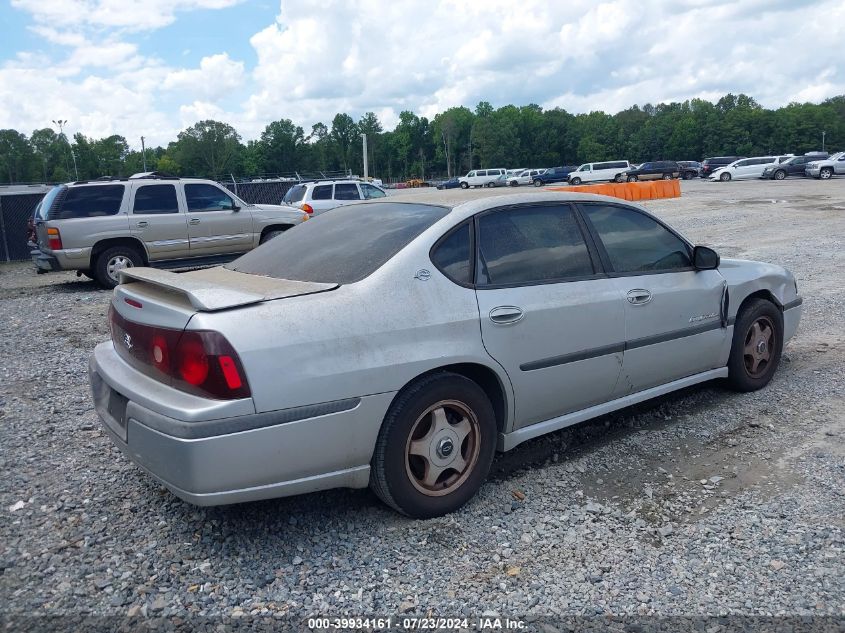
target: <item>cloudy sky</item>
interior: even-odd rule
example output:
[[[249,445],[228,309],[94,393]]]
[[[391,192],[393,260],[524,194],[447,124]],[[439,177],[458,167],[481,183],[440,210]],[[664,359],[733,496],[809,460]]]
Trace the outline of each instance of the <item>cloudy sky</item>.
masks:
[[[11,0],[0,5],[0,128],[12,127],[28,134],[60,117],[69,121],[66,131],[97,137],[119,133],[137,147],[143,134],[151,145],[167,143],[182,129],[201,119],[214,118],[232,123],[245,139],[256,138],[269,121],[288,117],[305,128],[345,111],[356,117],[372,109],[391,128],[405,108],[429,117],[450,106],[489,101],[494,105],[535,103],[580,112],[601,109],[612,113],[631,105],[700,97],[714,100],[726,92],[746,92],[769,108],[795,101],[816,101],[845,92],[845,3],[841,0],[564,0],[217,0]]]

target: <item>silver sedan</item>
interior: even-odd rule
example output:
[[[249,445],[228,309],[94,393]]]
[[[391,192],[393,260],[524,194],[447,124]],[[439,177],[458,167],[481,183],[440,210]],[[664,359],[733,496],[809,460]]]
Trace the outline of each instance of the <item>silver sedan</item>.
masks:
[[[412,517],[432,517],[453,511],[469,500],[484,482],[496,450],[506,451],[527,440],[690,385],[721,378],[740,392],[761,389],[773,378],[784,345],[798,329],[802,303],[793,274],[772,264],[722,259],[708,247],[696,246],[644,209],[617,199],[582,194],[542,193],[486,198],[451,207],[386,201],[339,208],[288,231],[226,266],[183,274],[140,268],[124,271],[111,306],[111,340],[97,346],[90,360],[90,378],[97,410],[110,436],[123,452],[182,499],[201,505],[227,504],[342,487],[371,487],[386,504]]]

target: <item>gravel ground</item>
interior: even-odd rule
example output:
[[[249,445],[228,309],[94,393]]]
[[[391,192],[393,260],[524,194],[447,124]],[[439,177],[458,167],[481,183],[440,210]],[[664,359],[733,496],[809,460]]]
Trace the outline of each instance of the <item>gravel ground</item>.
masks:
[[[107,338],[106,316],[109,294],[70,273],[36,276],[29,264],[0,265],[0,611],[3,615],[232,616],[259,614],[295,623],[310,615],[566,615],[768,615],[845,616],[845,416],[842,396],[845,348],[845,178],[826,182],[791,179],[783,182],[683,183],[683,198],[646,204],[697,242],[712,244],[723,254],[784,264],[796,274],[805,303],[802,323],[771,386],[757,393],[738,395],[710,383],[527,443],[496,460],[491,478],[474,501],[455,515],[428,521],[409,521],[384,508],[370,492],[344,490],[222,508],[195,508],[173,497],[126,460],[100,429],[87,388],[86,363],[94,344]],[[510,190],[403,193],[412,198],[453,201]]]

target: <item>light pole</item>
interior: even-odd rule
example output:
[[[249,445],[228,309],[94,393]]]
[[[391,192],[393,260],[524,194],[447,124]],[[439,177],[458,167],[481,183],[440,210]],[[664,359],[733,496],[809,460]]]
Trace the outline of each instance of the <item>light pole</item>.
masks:
[[[361,134],[362,139],[363,153],[363,176],[365,181],[368,180],[368,159],[367,138],[367,134]]]
[[[143,135],[139,138],[141,139],[142,148],[143,172],[147,172],[146,160],[145,153],[145,139]]]
[[[822,147],[821,151],[824,152],[825,148],[825,139],[826,131],[822,131]]]
[[[68,138],[64,135],[63,128],[67,123],[66,119],[64,120],[60,119],[51,121],[60,128],[60,136],[63,136],[68,144],[69,148],[73,161],[76,179],[78,182],[79,178],[77,164],[75,158],[75,156]]]

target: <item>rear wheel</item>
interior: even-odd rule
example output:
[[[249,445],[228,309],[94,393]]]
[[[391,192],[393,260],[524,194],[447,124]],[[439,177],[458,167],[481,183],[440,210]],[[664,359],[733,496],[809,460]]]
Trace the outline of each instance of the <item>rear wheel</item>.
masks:
[[[737,391],[753,391],[765,387],[770,381],[776,370],[780,360],[783,344],[783,317],[779,309],[770,301],[758,298],[750,301],[743,307],[735,323],[731,351],[728,364],[729,373],[728,384]]]
[[[484,185],[488,188],[492,188],[495,186],[495,182],[491,181]]]
[[[670,180],[672,179],[672,175],[670,174],[663,174],[662,177],[663,180]]]
[[[731,180],[731,174],[727,172],[725,172],[721,174],[719,178],[721,182],[726,182]]]
[[[683,177],[684,180],[689,180],[693,178],[694,176],[695,175],[691,172],[684,172]]]
[[[94,277],[99,284],[105,288],[114,288],[119,282],[119,271],[129,268],[140,266],[144,263],[141,255],[138,250],[130,246],[120,245],[107,249],[98,256],[93,271]]]
[[[571,178],[569,182],[573,185],[580,185],[582,181],[580,178],[576,177],[575,178]]]
[[[783,170],[777,170],[774,174],[774,179],[779,180],[783,180],[786,176],[786,172]]]
[[[625,179],[623,174],[617,174],[614,178],[614,182],[618,183],[622,183],[624,180]]]
[[[462,189],[467,189],[469,188],[469,184],[466,182],[461,182],[460,185]]]
[[[536,179],[533,181],[533,185],[536,187],[541,187],[543,183],[542,182],[541,180],[537,179]]]
[[[431,518],[457,510],[474,495],[486,477],[493,459],[496,437],[495,416],[489,400],[483,390],[474,382],[460,375],[444,372],[428,376],[408,388],[396,398],[384,420],[372,459],[370,485],[373,490],[384,502],[403,514],[416,518]]]
[[[833,170],[829,167],[825,167],[820,170],[820,178],[823,179],[829,179],[831,178],[833,174]]]

